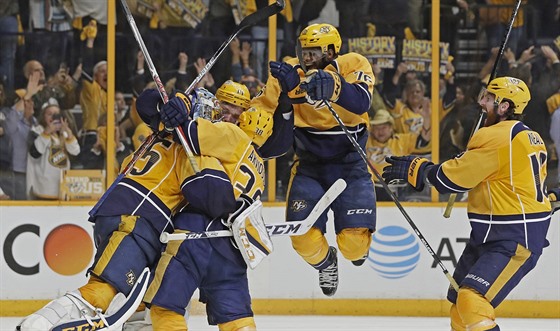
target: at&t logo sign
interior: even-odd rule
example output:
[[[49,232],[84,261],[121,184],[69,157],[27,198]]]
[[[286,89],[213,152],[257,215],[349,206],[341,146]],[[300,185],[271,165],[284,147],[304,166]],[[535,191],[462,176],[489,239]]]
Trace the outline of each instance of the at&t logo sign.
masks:
[[[416,237],[405,228],[398,226],[387,226],[380,229],[373,234],[372,243],[369,250],[368,265],[382,277],[390,279],[396,279],[404,277],[416,268],[420,258],[419,245]]]

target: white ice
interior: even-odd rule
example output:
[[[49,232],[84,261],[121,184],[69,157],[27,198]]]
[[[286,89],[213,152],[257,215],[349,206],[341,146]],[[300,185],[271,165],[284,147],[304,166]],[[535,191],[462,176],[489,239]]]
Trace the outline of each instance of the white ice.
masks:
[[[397,317],[342,316],[267,316],[261,315],[255,317],[258,331],[284,331],[288,330],[299,331],[371,331],[377,330],[390,331],[450,331],[448,318]],[[560,319],[532,319],[510,318],[498,318],[498,322],[502,331],[560,331]],[[205,315],[192,315],[189,320],[189,331],[218,331],[217,326],[208,326]],[[5,317],[0,319],[0,330],[13,331],[21,318],[11,318]]]

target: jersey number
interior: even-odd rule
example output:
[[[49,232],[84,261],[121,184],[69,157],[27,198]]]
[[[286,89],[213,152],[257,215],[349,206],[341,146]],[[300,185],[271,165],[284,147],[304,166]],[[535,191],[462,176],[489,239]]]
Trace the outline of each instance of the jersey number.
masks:
[[[542,152],[537,153],[539,154],[530,154],[529,156],[531,163],[533,173],[533,177],[536,191],[536,200],[542,203],[546,194],[544,191],[544,179],[543,172],[546,165],[547,157],[546,153]]]
[[[154,149],[155,145],[141,157],[140,160],[146,161],[144,167],[141,169],[137,169],[135,166],[130,172],[130,174],[136,176],[140,176],[145,174],[153,168],[161,158],[160,153]],[[168,140],[160,140],[155,144],[159,144],[163,145],[163,148],[168,149],[172,144],[172,142]]]
[[[256,177],[249,167],[245,165],[241,165],[239,169],[248,179],[245,185],[238,181],[235,184],[235,188],[248,195],[254,200],[259,199],[262,194],[262,190],[258,189],[253,192],[252,191],[256,181]]]

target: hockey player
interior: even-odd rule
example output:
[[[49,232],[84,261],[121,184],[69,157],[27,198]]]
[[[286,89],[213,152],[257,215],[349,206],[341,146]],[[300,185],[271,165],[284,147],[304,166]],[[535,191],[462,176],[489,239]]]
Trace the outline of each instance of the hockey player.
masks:
[[[518,284],[525,275],[535,267],[544,247],[548,245],[546,238],[551,216],[551,205],[544,186],[546,175],[547,153],[544,142],[537,132],[533,131],[522,123],[524,109],[530,99],[529,89],[523,81],[510,77],[500,77],[492,80],[479,103],[488,116],[484,126],[474,134],[468,144],[466,153],[440,164],[434,164],[423,158],[408,156],[386,158],[390,165],[384,169],[383,177],[387,180],[403,179],[419,191],[426,183],[430,183],[441,193],[456,193],[469,192],[467,210],[471,228],[470,240],[460,258],[453,276],[460,286],[458,293],[450,289],[447,296],[452,305],[450,313],[452,330],[461,331],[500,330],[495,321],[495,309]]]
[[[195,290],[200,289],[201,301],[206,303],[209,324],[220,326],[219,330],[232,330],[245,331],[256,330],[252,310],[247,278],[247,267],[238,249],[232,245],[229,238],[213,238],[211,239],[174,241],[169,243],[159,262],[155,271],[155,277],[150,286],[144,300],[150,307],[150,314],[154,330],[186,330],[187,326],[184,318],[185,310]],[[176,233],[195,232],[210,230],[222,230],[228,228],[235,217],[251,204],[254,200],[259,199],[264,189],[264,163],[256,148],[261,145],[272,133],[271,115],[266,112],[255,109],[244,111],[237,117],[238,126],[229,122],[211,122],[203,119],[191,120],[188,116],[188,103],[170,102],[162,107],[161,117],[165,127],[181,126],[195,152],[214,156],[221,160],[231,181],[234,185],[234,194],[238,201],[237,211],[228,218],[215,218],[188,204],[173,220]],[[145,109],[155,109],[159,101],[159,95],[143,93],[138,99]],[[232,102],[238,98],[234,89],[228,96]],[[213,191],[215,196],[221,196],[223,191]]]
[[[249,108],[250,102],[250,93],[246,86],[231,80],[226,80],[216,92],[216,97],[220,102],[220,108],[222,109],[223,121],[237,124],[240,115]]]
[[[234,190],[225,169],[217,159],[207,156],[197,156],[196,160],[201,170],[197,173],[193,170],[181,145],[174,142],[172,135],[158,137],[152,148],[141,157],[130,171],[109,194],[89,220],[95,223],[94,232],[97,250],[93,265],[88,271],[90,277],[86,285],[55,300],[22,321],[19,330],[47,330],[64,323],[65,329],[84,327],[101,327],[114,323],[116,313],[127,313],[118,320],[122,323],[135,310],[145,291],[135,291],[133,286],[141,279],[147,284],[143,269],[155,267],[163,249],[159,239],[161,232],[171,229],[171,217],[181,203],[188,202],[189,206],[212,218],[225,217],[236,209]],[[160,118],[154,106],[153,112],[142,112],[142,104],[137,104],[142,119],[154,129],[159,128]],[[171,104],[180,103],[190,109],[190,98],[182,95],[183,99],[173,97]],[[214,101],[203,100],[204,96],[194,93],[197,98],[195,106],[212,105]],[[211,114],[218,108],[196,107],[198,114]],[[155,94],[159,97],[159,92],[152,90]],[[136,297],[127,298],[133,293]]]
[[[331,207],[334,213],[338,246],[343,256],[357,266],[362,265],[368,255],[372,233],[375,229],[376,217],[374,188],[367,167],[336,121],[323,101],[327,99],[363,149],[367,140],[368,111],[375,81],[371,66],[366,58],[356,53],[339,54],[342,43],[338,30],[329,24],[314,24],[304,28],[299,37],[302,48],[302,64],[296,58],[284,62],[270,61],[270,74],[263,90],[251,101],[251,105],[274,113],[288,116],[293,112],[295,149],[296,159],[292,170],[287,199],[287,221],[299,221],[305,218],[319,199],[336,179],[344,178],[348,185],[345,191],[336,199]],[[319,272],[319,284],[324,294],[330,296],[335,294],[338,284],[337,248],[329,246],[325,236],[327,217],[326,212],[305,235],[291,237],[293,247],[303,259]],[[306,78],[304,70],[309,72]]]

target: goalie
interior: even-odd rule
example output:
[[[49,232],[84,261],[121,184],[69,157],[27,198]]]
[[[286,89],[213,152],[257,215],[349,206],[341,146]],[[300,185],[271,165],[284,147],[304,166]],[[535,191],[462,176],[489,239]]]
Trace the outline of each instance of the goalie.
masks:
[[[253,108],[236,114],[232,118],[238,125],[229,122],[211,121],[199,118],[194,120],[188,116],[190,106],[180,92],[169,103],[161,107],[161,118],[164,125],[169,128],[178,126],[182,127],[194,152],[215,157],[220,160],[233,186],[233,195],[237,200],[236,211],[228,217],[213,217],[190,204],[184,207],[173,219],[174,233],[184,233],[230,229],[238,229],[239,221],[244,222],[241,227],[245,233],[236,240],[237,248],[233,246],[229,238],[213,238],[206,240],[193,240],[173,241],[168,244],[154,271],[155,276],[148,289],[144,299],[149,307],[154,330],[186,330],[187,326],[184,318],[185,310],[196,288],[200,290],[201,301],[205,302],[209,324],[218,325],[220,330],[256,330],[252,310],[247,278],[247,266],[255,255],[265,256],[272,251],[272,245],[260,217],[260,203],[253,202],[259,199],[264,189],[264,163],[257,149],[272,133],[272,117],[267,113]],[[137,102],[142,105],[139,111],[151,111],[161,103],[156,90],[147,90],[140,95]],[[238,92],[243,93],[243,89],[232,89],[230,83],[217,95],[235,105],[244,95],[233,95]],[[221,195],[229,196],[229,192],[222,190],[212,190],[213,197],[222,199]],[[240,247],[249,241],[257,244],[251,247]],[[225,115],[221,108],[220,116]],[[176,292],[180,295],[168,295]]]

